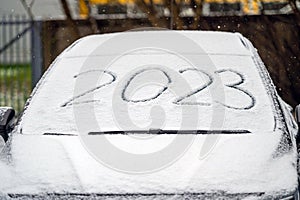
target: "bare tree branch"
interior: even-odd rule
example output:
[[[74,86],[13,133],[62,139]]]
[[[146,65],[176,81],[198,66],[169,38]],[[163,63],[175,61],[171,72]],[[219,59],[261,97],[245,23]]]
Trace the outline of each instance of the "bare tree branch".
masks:
[[[170,13],[170,28],[173,29],[184,29],[186,25],[187,26],[191,27],[193,29],[199,29],[199,26],[202,14],[203,4],[203,0],[188,0],[190,1],[182,0],[162,0],[161,3],[162,3],[163,9],[168,9]],[[147,0],[135,0],[135,4],[140,10],[148,15],[148,18],[152,25],[155,26],[167,27],[168,22],[166,18],[159,16],[159,12],[158,14],[155,6],[156,6],[153,0],[145,1]],[[191,8],[193,11],[194,15],[192,24],[187,24],[182,16],[180,16],[183,10],[186,6]]]
[[[288,1],[294,13],[295,13],[299,14],[300,12],[297,6],[296,1],[297,0],[290,0]]]
[[[194,12],[194,20],[192,26],[192,28],[196,30],[199,29],[199,24],[201,19],[203,6],[203,1],[201,0],[191,0],[191,6]]]
[[[23,6],[31,20],[32,21],[34,21],[34,16],[32,12],[32,7],[34,4],[35,0],[32,0],[29,4],[25,1],[27,0],[20,0]]]
[[[143,12],[148,15],[148,18],[150,22],[153,26],[160,27],[166,27],[167,25],[166,20],[165,18],[161,18],[159,17],[156,9],[155,8],[155,4],[150,5],[152,4],[150,2],[149,4],[144,0],[136,0],[135,3],[138,8]]]
[[[68,4],[66,0],[60,0],[62,6],[67,19],[67,23],[68,25],[71,29],[71,34],[74,39],[74,40],[80,37],[79,31],[76,24],[71,15],[71,14]]]
[[[300,12],[297,6],[296,1],[297,0],[288,0],[289,4],[291,7],[293,11],[296,16],[296,22],[299,28],[300,26]]]
[[[178,1],[178,2],[174,0],[171,0],[173,5],[173,8],[171,14],[174,20],[175,28],[178,29],[183,29],[183,25],[184,25],[181,16],[180,18],[181,6],[182,6],[181,1]]]
[[[88,9],[88,16],[87,20],[89,21],[91,25],[91,29],[93,33],[99,33],[99,31],[96,19],[91,15],[91,9],[90,2],[89,0],[85,0],[83,1]]]

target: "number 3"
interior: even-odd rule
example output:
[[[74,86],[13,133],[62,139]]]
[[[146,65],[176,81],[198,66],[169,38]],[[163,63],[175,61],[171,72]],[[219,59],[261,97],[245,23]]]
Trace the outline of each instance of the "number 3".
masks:
[[[223,69],[215,72],[216,74],[220,74],[228,72],[235,74],[239,77],[239,81],[229,84],[224,84],[225,86],[236,90],[243,93],[244,94],[248,97],[250,98],[251,102],[248,106],[240,107],[231,106],[221,102],[217,101],[215,102],[219,103],[228,108],[239,110],[248,110],[255,106],[255,98],[249,92],[239,86],[243,83],[244,83],[245,78],[244,77],[242,74],[234,70],[230,69]]]

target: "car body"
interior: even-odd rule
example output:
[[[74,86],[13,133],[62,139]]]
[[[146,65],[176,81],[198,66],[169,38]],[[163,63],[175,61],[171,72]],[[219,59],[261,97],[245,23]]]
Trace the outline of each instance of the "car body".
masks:
[[[244,198],[265,199],[287,199],[296,197],[298,193],[297,157],[298,159],[296,139],[298,127],[291,113],[291,107],[279,97],[267,71],[256,50],[248,40],[237,33],[194,31],[143,31],[89,36],[79,40],[69,47],[55,60],[39,82],[28,101],[24,110],[1,153],[0,168],[0,196],[14,198],[50,198],[149,199],[183,198],[194,199],[240,199]]]

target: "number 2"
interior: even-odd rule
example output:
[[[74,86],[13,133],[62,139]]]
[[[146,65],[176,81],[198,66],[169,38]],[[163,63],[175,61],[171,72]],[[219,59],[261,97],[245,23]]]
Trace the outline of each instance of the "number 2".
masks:
[[[83,72],[80,73],[74,76],[74,78],[76,78],[83,75],[90,73],[101,72],[110,76],[111,78],[112,79],[108,81],[95,87],[85,91],[73,97],[61,105],[61,107],[69,106],[70,105],[74,104],[74,101],[81,98],[86,95],[102,88],[113,83],[116,79],[116,75],[113,73],[109,71],[105,70],[93,69],[95,70],[90,70]],[[96,100],[90,100],[88,101],[84,101],[76,102],[76,104],[87,103],[93,102]]]

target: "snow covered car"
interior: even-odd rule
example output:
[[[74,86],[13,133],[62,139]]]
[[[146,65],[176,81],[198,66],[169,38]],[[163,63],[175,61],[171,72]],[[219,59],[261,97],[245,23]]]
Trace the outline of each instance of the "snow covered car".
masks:
[[[0,194],[1,198],[32,199],[178,199],[299,199],[297,165],[298,154],[296,140],[299,122],[298,114],[298,126],[291,113],[292,108],[279,97],[267,71],[256,50],[248,40],[238,33],[194,31],[143,31],[89,36],[78,40],[57,57],[35,88],[15,126],[11,129],[14,110],[6,107],[0,109],[0,133],[3,138],[0,160]]]

